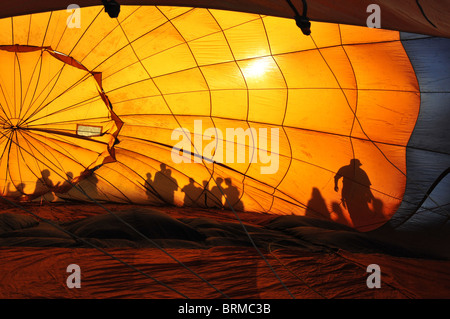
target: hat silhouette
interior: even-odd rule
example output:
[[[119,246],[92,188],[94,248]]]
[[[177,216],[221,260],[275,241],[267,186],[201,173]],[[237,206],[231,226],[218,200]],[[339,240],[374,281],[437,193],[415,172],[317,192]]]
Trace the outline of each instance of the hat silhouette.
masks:
[[[362,164],[359,159],[351,159],[350,162],[351,165],[360,166],[362,166]]]

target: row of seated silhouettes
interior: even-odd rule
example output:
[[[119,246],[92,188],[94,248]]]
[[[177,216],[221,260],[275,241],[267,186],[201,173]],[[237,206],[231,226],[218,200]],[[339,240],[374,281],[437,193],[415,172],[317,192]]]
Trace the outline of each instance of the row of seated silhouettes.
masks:
[[[184,200],[183,205],[190,207],[221,208],[228,209],[232,206],[234,210],[243,211],[244,207],[240,197],[240,193],[237,187],[232,184],[231,178],[224,178],[218,177],[215,182],[204,180],[202,187],[196,186],[194,179],[190,178],[188,184],[180,189],[184,194]],[[156,172],[152,181],[152,174],[147,173],[146,187],[148,197],[153,199],[155,196],[167,204],[175,204],[174,196],[179,187],[177,180],[172,175],[171,170],[167,168],[166,164],[162,163],[160,166],[160,171]],[[214,184],[210,189],[209,184]],[[226,187],[221,184],[225,183]]]
[[[8,182],[6,189],[6,195],[10,197],[17,197],[30,195],[34,195],[38,196],[49,192],[58,193],[66,191],[72,187],[71,181],[73,178],[73,173],[71,172],[66,173],[66,177],[65,181],[61,182],[54,183],[51,177],[50,178],[51,172],[47,169],[41,170],[41,177],[37,177],[35,185],[34,191],[25,193],[25,183],[13,184],[15,183]]]
[[[193,179],[189,178],[189,184],[185,185],[181,190],[184,194],[184,206],[194,207],[221,208],[227,209],[231,206],[236,210],[242,211],[244,207],[240,197],[240,193],[237,187],[233,186],[230,178],[221,179],[220,177],[216,179],[216,185],[209,189],[210,182],[203,180],[203,187],[197,187]],[[171,170],[167,168],[165,163],[160,164],[161,170],[156,173],[153,182],[150,173],[147,174],[147,178],[146,185],[148,197],[152,199],[156,197],[167,204],[175,204],[174,195],[179,188],[177,180],[172,177]],[[28,194],[34,197],[46,194],[46,198],[51,201],[54,197],[54,193],[62,193],[68,191],[72,186],[73,173],[68,172],[64,181],[54,182],[49,169],[44,169],[41,173],[41,177],[37,178],[34,191]],[[16,197],[27,196],[24,189],[26,184],[22,183],[15,185],[8,183],[6,190],[7,196]],[[94,175],[90,179],[94,187],[88,192],[94,197],[96,197],[98,180]],[[225,181],[226,188],[222,185]]]

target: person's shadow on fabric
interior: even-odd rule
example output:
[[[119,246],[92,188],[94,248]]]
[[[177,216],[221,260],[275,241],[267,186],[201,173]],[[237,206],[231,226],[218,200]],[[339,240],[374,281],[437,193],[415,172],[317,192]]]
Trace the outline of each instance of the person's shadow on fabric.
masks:
[[[201,195],[201,197],[198,203],[201,207],[210,208],[218,208],[222,206],[221,202],[219,202],[219,199],[213,194],[209,188],[209,184],[211,180],[203,180],[203,189]],[[221,194],[220,197],[222,197]]]
[[[231,210],[230,205],[232,206],[234,210],[239,211],[243,211],[244,207],[243,203],[240,198],[240,193],[238,189],[238,188],[233,185],[232,184],[231,178],[225,178],[225,183],[227,186],[223,191],[225,195],[227,200],[225,203],[224,208],[230,210]]]
[[[208,205],[212,205],[207,207],[215,208],[223,208],[223,193],[224,191],[222,186],[223,180],[223,178],[219,177],[218,176],[215,180],[216,185],[213,186],[210,191],[211,195],[211,201],[208,201]]]
[[[165,163],[160,163],[160,170],[155,175],[153,183],[153,187],[165,203],[173,206],[175,202],[174,198],[175,192],[178,188],[178,183],[176,179],[171,176],[172,170],[168,169]]]
[[[366,224],[368,219],[372,217],[375,212],[370,208],[369,203],[375,203],[378,205],[377,211],[380,209],[380,201],[378,200],[375,202],[375,198],[371,190],[371,182],[366,172],[361,168],[362,164],[359,159],[352,159],[349,164],[340,168],[334,177],[334,189],[337,193],[339,190],[339,182],[342,177],[341,202],[343,207],[346,208],[354,225],[361,225]]]
[[[318,188],[314,187],[312,190],[312,192],[310,200],[308,201],[305,213],[305,216],[310,217],[319,218],[323,218],[328,219],[329,215],[328,206],[327,208],[326,202]]]
[[[43,178],[39,178],[36,182],[34,193],[33,193],[35,197],[41,195],[45,195],[45,200],[49,201],[50,202],[54,200],[56,198],[53,191],[57,190],[60,185],[60,183],[55,184],[50,177],[51,173],[48,169],[45,169],[40,172],[42,177]]]
[[[198,202],[199,201],[202,194],[202,188],[196,186],[193,178],[189,178],[189,184],[185,185],[181,190],[184,194],[184,206],[192,207],[199,206],[200,206]]]

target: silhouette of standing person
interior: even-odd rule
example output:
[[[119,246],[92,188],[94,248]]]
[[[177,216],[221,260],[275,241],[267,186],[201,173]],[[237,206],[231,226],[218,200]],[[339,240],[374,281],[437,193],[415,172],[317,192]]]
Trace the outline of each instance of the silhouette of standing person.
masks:
[[[161,163],[160,166],[160,171],[158,171],[155,175],[155,179],[154,181],[155,183],[160,182],[160,179],[163,179],[167,168],[165,163]]]
[[[364,218],[367,214],[372,212],[368,205],[374,198],[374,197],[370,189],[371,183],[368,176],[364,170],[360,168],[361,162],[357,159],[352,159],[349,165],[344,166],[339,169],[334,178],[334,182],[335,186],[334,189],[337,193],[339,190],[338,183],[341,178],[343,178],[342,183],[341,198],[344,208],[347,208],[349,214],[354,224],[358,224],[362,222]]]
[[[178,188],[178,184],[176,180],[171,175],[171,170],[167,168],[166,164],[162,163],[160,165],[161,170],[156,173],[153,183],[153,186],[156,191],[163,200],[164,201],[169,204],[174,204],[174,198],[175,192]]]
[[[214,208],[221,207],[222,205],[217,198],[212,192],[209,188],[209,181],[207,180],[203,180],[203,189],[201,194],[201,198],[199,202],[199,204],[203,207],[210,208]],[[217,189],[217,190],[220,194],[220,190]],[[220,196],[221,198],[221,193]]]
[[[167,184],[167,191],[168,189],[167,196],[168,201],[170,204],[174,204],[174,198],[175,192],[178,188],[178,184],[176,180],[176,179],[171,176],[172,171],[169,169],[166,170],[166,175],[169,182]]]
[[[215,179],[216,184],[211,189],[210,194],[211,192],[211,199],[212,203],[209,207],[215,208],[214,207],[218,208],[222,208],[223,206],[223,198],[222,200],[223,194],[223,187],[222,189],[223,178],[219,177]],[[207,203],[210,204],[210,202]]]
[[[100,200],[102,199],[101,192],[100,190],[99,192],[99,185],[98,187],[99,181],[99,179],[95,173],[94,173],[90,176],[89,176],[87,180],[89,182],[88,186],[89,185],[87,189],[85,190],[89,197],[88,196],[89,199]]]
[[[241,200],[240,199],[240,193],[237,187],[233,186],[232,183],[231,178],[225,178],[225,183],[228,187],[224,189],[224,193],[228,201],[226,204],[228,204],[232,206],[235,210],[239,211],[243,211],[243,204]],[[226,209],[228,205],[225,205]]]
[[[202,189],[198,187],[195,186],[195,182],[193,178],[189,178],[189,184],[188,184],[181,189],[181,191],[185,193],[184,198],[184,206],[195,207],[193,206],[198,206],[197,202],[199,199],[202,193]]]
[[[152,177],[152,174],[150,173],[148,173],[146,174],[147,178],[145,184],[145,191],[148,199],[153,199],[154,195],[155,195],[154,192]]]
[[[329,212],[325,200],[322,195],[319,189],[315,187],[312,189],[312,193],[311,198],[308,202],[307,207],[305,214],[305,216],[309,217],[322,218],[328,218],[329,216]]]
[[[211,199],[211,195],[209,189],[209,182],[206,180],[204,180],[202,181],[203,185],[203,190],[201,196],[203,197],[203,201],[204,207],[209,207],[209,202]]]

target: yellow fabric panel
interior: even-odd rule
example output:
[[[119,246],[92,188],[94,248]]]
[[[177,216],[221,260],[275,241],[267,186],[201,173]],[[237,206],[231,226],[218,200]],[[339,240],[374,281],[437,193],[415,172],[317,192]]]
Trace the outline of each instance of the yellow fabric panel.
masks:
[[[219,90],[242,89],[246,89],[247,85],[242,72],[237,63],[233,62],[223,63],[215,65],[201,67],[202,73],[206,79],[208,85],[211,90]]]
[[[349,44],[372,43],[390,41],[396,41],[400,40],[400,35],[398,32],[394,32],[387,30],[371,28],[366,29],[365,32],[361,32],[361,28],[357,26],[347,25],[340,25],[341,34],[342,38],[342,44]]]
[[[48,22],[50,18],[51,13],[46,12],[44,13],[29,15],[30,19],[28,33],[27,38],[27,42],[23,44],[38,46],[45,46],[44,41],[47,28],[43,28],[42,25],[48,25],[48,29],[52,26]],[[56,16],[59,14],[55,14]]]
[[[32,14],[32,24],[29,29],[30,34],[29,45],[40,46],[46,47],[49,46],[56,50],[60,40],[63,36],[67,36],[67,27],[61,27],[61,25],[67,23],[68,14],[67,11],[56,11],[49,14],[44,12],[45,13]],[[33,30],[31,29],[40,28],[42,29],[42,33],[36,34],[36,37],[31,37]]]
[[[99,36],[94,43],[96,45],[91,45],[87,50],[85,47],[83,52],[79,52],[82,54],[82,59],[78,60],[90,70],[97,71],[100,69],[105,78],[112,73],[128,66],[130,62],[129,59],[125,59],[124,57],[129,56],[129,57],[133,56],[134,52],[130,47],[126,46],[128,42],[123,36],[123,31],[115,25],[111,25],[111,21],[106,21],[106,24],[100,27]],[[109,40],[117,44],[113,47],[108,44]],[[109,58],[114,55],[114,59]]]
[[[248,92],[245,90],[235,90],[231,90],[211,91],[211,104],[212,112],[213,116],[220,117],[230,117],[231,113],[233,119],[245,120],[247,116],[248,96]]]
[[[185,42],[183,38],[172,24],[168,22],[166,22],[159,27],[152,29],[148,30],[148,32],[143,33],[141,37],[137,38],[133,43],[133,48],[140,59],[144,59],[159,53],[165,52],[165,51],[178,45],[184,44]],[[124,58],[125,62],[129,59]],[[121,38],[123,38],[123,31]]]
[[[239,12],[233,12],[232,16],[227,11],[211,9],[210,8],[209,12],[213,15],[215,19],[221,27],[223,31],[224,30],[240,25],[244,24],[248,22],[261,19],[259,15],[245,13]]]
[[[12,18],[13,26],[13,30],[16,29],[23,31],[21,32],[14,32],[14,35],[13,42],[19,44],[28,44],[28,35],[27,30],[20,27],[22,25],[29,25],[30,23],[31,17],[26,15],[22,16],[14,17]]]
[[[340,88],[345,89],[357,89],[357,84],[353,69],[353,66],[346,52],[345,47],[338,46],[334,47],[324,48],[319,51],[323,59],[332,73],[332,75],[336,80]]]
[[[197,39],[189,42],[188,44],[197,62],[200,66],[216,64],[232,61],[234,58],[226,38],[222,32],[215,33]]]
[[[254,122],[275,124],[278,125],[282,125],[285,118],[285,112],[288,96],[286,89],[273,89],[271,90],[253,90],[249,91],[249,111],[248,120]],[[262,108],[266,111],[261,112]]]
[[[338,88],[337,82],[320,53],[315,50],[313,51],[302,51],[294,53],[279,55],[275,56],[274,58],[282,71],[289,88]]]
[[[116,101],[115,106],[123,102],[126,102],[132,100],[136,103],[140,103],[144,99],[150,97],[160,97],[158,89],[151,78],[146,80],[140,81],[125,85],[118,88],[109,92],[108,91],[108,96]],[[132,103],[129,107],[133,107]]]
[[[2,40],[2,45],[9,45],[13,43],[12,38],[13,33],[12,30],[12,18],[3,18],[5,19],[0,19],[0,36]]]
[[[188,7],[184,7],[166,6],[159,6],[157,7],[160,12],[162,12],[167,19],[173,19],[184,14],[185,13],[194,9],[195,8]]]
[[[155,77],[193,68],[196,66],[195,60],[194,59],[189,48],[186,44],[183,44],[169,49],[161,53],[154,55],[141,61],[142,62],[146,70],[149,70],[150,76]],[[170,61],[177,61],[177,63],[173,63]]]
[[[143,97],[143,98],[127,100],[119,100],[115,105],[114,109],[117,114],[122,118],[126,116],[132,116],[136,114],[167,114],[167,104],[162,96],[158,95],[158,96]],[[110,98],[114,98],[114,94],[109,94]]]
[[[121,23],[120,24],[121,27],[127,35],[128,40],[131,42],[137,41],[143,34],[142,30],[145,28],[146,32],[156,29],[168,21],[165,16],[157,7],[151,6],[138,6],[140,7],[131,6],[129,7],[124,7],[124,11],[120,15],[119,19]],[[109,19],[113,21],[114,27],[117,27],[117,23],[114,23],[114,19]]]
[[[158,143],[166,145],[175,144],[171,139],[172,130],[171,128],[175,129],[178,126],[176,121],[170,116],[163,116],[158,118],[159,122],[153,121],[149,123],[145,121],[146,117],[134,118],[134,124],[129,125],[125,124],[122,128],[121,133],[122,136],[133,138],[150,141],[155,141]],[[168,149],[168,150],[170,154],[170,149]]]
[[[187,114],[190,116],[209,116],[210,112],[210,92],[206,91],[199,92],[194,92],[166,95],[165,98],[167,102],[171,107],[171,111],[175,114],[181,114],[179,115]]]
[[[5,75],[14,75],[15,64],[15,55],[4,51],[0,51],[0,56],[3,63],[0,64],[0,83],[2,90],[0,97],[0,102],[2,106],[3,112],[5,112],[8,118],[15,118],[15,109],[14,107],[16,98],[14,93],[15,91],[15,84],[14,80],[11,81],[10,77]]]
[[[87,40],[84,36],[86,34],[95,34],[90,27],[92,22],[94,22],[102,12],[102,8],[96,7],[90,7],[84,9],[81,18],[83,22],[80,23],[80,28],[67,28],[67,17],[71,15],[68,13],[66,13],[65,18],[61,17],[58,20],[58,26],[54,27],[59,30],[63,24],[65,30],[60,39],[54,39],[56,43],[49,44],[53,49],[71,56],[74,50],[80,53],[84,54],[90,50],[92,44],[88,44],[92,39]],[[99,41],[101,38],[101,33],[96,37]],[[85,23],[87,20],[90,23]]]
[[[320,48],[327,48],[340,45],[341,44],[341,39],[343,31],[342,29],[342,25],[338,24],[331,24],[312,22],[311,24],[311,28],[314,28],[314,35],[310,38],[314,41],[314,46]]]
[[[171,22],[179,32],[185,41],[189,42],[196,39],[221,31],[220,27],[217,23],[213,16],[206,10],[202,9],[193,9],[186,13],[171,20]]]
[[[355,126],[352,136],[364,139],[370,138],[375,141],[404,146],[408,143],[410,133],[413,129],[418,115],[418,109],[411,110],[409,106],[420,104],[420,96],[413,92],[391,91],[380,91],[375,94],[370,91],[360,90],[358,93],[358,107],[357,112],[358,120],[360,125]]]
[[[299,89],[295,90],[290,90],[287,107],[286,118],[284,124],[290,127],[295,127],[322,132],[333,133],[343,135],[349,135],[353,121],[353,114],[352,110],[347,103],[346,96],[338,89],[329,90],[324,95],[324,90],[310,89]],[[336,112],[330,112],[329,108],[331,104]]]
[[[204,78],[198,68],[194,68],[196,69],[191,69],[158,77],[154,79],[156,84],[159,88],[163,94],[179,93],[186,92],[191,92],[195,91],[208,90],[208,88]]]
[[[136,58],[134,58],[131,65],[123,65],[117,68],[117,64],[110,67],[107,72],[104,73],[103,82],[104,87],[107,87],[111,90],[118,89],[129,85],[134,82],[141,81],[148,79],[148,74],[146,70],[141,63],[140,64]],[[133,52],[131,48],[127,47],[124,51],[128,52],[121,52],[119,56],[124,56],[133,55]],[[97,71],[101,68],[96,68]]]
[[[418,91],[418,83],[408,57],[405,53],[401,43],[398,41],[393,42],[374,44],[368,44],[345,46],[345,49],[352,63],[357,81],[358,89],[400,90],[407,91]],[[370,58],[370,63],[367,63],[368,55]],[[395,72],[386,72],[389,70],[395,70]]]

